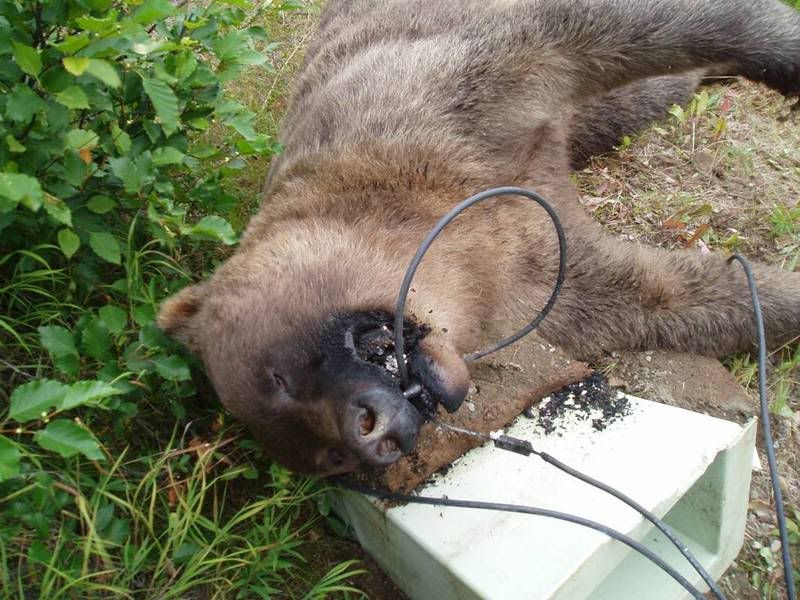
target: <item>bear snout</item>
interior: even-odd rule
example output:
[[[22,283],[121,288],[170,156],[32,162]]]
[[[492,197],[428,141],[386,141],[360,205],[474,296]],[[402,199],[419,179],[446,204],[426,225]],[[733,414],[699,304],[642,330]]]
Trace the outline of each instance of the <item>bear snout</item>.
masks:
[[[352,399],[343,414],[340,425],[343,440],[348,448],[356,454],[364,463],[374,466],[387,466],[414,448],[418,432],[423,422],[422,416],[400,395],[381,386],[374,386],[362,391]]]

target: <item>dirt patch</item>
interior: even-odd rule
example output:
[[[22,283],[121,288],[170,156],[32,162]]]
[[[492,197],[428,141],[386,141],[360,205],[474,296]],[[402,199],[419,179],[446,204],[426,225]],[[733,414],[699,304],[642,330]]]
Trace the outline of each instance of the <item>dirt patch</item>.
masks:
[[[624,352],[615,353],[598,365],[607,375],[611,384],[635,396],[741,423],[754,416],[757,411],[757,400],[749,394],[717,359],[680,353],[659,351],[643,353]]]
[[[368,598],[378,600],[405,600],[406,596],[398,589],[392,581],[380,568],[370,555],[364,551],[358,542],[350,538],[338,536],[324,525],[319,525],[312,530],[302,547],[302,553],[307,562],[308,570],[318,577],[327,572],[341,562],[348,560],[357,560],[359,564],[352,568],[366,571],[348,580],[348,584],[362,591]]]
[[[456,426],[485,433],[502,428],[540,399],[570,384],[584,379],[592,373],[587,364],[571,359],[563,351],[548,344],[534,334],[519,343],[474,365],[472,372],[472,386],[467,399],[456,413],[448,414],[442,408],[438,409],[437,419]],[[411,491],[435,473],[472,448],[480,445],[481,441],[445,430],[434,423],[428,423],[422,428],[415,451],[383,471],[365,471],[355,476],[360,483],[402,492]]]
[[[610,424],[629,414],[630,410],[629,402],[623,394],[610,386],[606,378],[601,373],[594,373],[585,380],[567,386],[543,399],[535,414],[529,415],[537,420],[537,424],[545,433],[561,435],[577,422],[591,420],[592,426],[596,431],[602,431]]]

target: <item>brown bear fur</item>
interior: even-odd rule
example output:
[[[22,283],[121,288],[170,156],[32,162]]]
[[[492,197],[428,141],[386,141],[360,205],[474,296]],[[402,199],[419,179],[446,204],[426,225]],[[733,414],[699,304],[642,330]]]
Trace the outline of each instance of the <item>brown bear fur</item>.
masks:
[[[634,133],[673,102],[687,98],[708,66],[726,64],[726,72],[759,80],[791,97],[800,90],[800,15],[777,0],[719,2],[715,0],[464,0],[457,2],[360,0],[329,2],[298,77],[280,138],[286,150],[272,167],[264,205],[249,225],[238,250],[207,282],[187,289],[165,303],[158,318],[161,327],[201,355],[224,406],[247,423],[274,457],[300,472],[348,471],[360,462],[353,454],[331,466],[321,453],[332,447],[347,451],[344,432],[348,369],[324,370],[329,350],[321,351],[332,315],[392,310],[404,271],[421,240],[441,215],[474,192],[503,184],[533,188],[551,201],[565,226],[569,248],[569,269],[561,298],[538,332],[579,359],[616,349],[671,349],[719,356],[750,348],[754,340],[751,306],[743,273],[721,257],[667,252],[613,240],[582,211],[568,174],[593,154],[610,150],[623,134]],[[558,256],[553,228],[542,209],[513,198],[493,201],[465,212],[438,239],[420,268],[409,299],[409,315],[431,328],[421,346],[446,393],[463,394],[469,373],[458,357],[482,346],[492,325],[516,317],[522,322],[544,305],[555,279]],[[769,340],[773,346],[800,335],[800,275],[758,265],[756,269]]]

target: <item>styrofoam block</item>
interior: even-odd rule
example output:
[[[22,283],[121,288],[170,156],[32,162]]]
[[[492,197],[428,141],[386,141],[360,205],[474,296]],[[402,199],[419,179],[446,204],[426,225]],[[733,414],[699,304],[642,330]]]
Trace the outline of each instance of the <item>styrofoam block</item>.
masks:
[[[334,492],[336,510],[352,525],[361,543],[410,598],[443,600],[477,598],[579,599],[584,598],[643,598],[628,581],[644,578],[649,598],[685,598],[684,589],[651,564],[631,557],[631,549],[594,531],[571,524],[533,516],[437,506],[409,505],[385,509],[381,503],[353,492]],[[532,420],[521,417],[511,425],[508,434],[533,441],[534,447],[626,493],[659,516],[669,515],[715,576],[721,575],[742,544],[755,435],[754,422],[745,426],[629,396],[632,413],[601,431],[593,429],[590,420],[574,423],[560,435],[544,435]],[[419,491],[424,495],[531,505],[571,513],[596,520],[645,542],[667,557],[671,551],[651,531],[653,527],[623,503],[563,473],[534,457],[518,456],[486,445],[471,451],[453,464],[452,468]],[[692,581],[700,582],[689,567],[679,569]]]

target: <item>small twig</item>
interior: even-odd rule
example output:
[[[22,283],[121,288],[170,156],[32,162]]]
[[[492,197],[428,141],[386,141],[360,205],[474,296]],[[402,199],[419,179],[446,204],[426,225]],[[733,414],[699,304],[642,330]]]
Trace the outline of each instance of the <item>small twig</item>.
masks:
[[[18,375],[22,377],[31,380],[36,377],[20,369],[14,365],[3,359],[0,359],[0,363],[4,367],[14,372]]]
[[[68,485],[57,481],[52,483],[53,487],[60,489],[68,493],[74,497],[80,497],[81,495],[79,491],[73,487]]]
[[[37,117],[38,116],[34,115],[24,129],[20,134],[21,140],[25,141],[36,123]]]
[[[195,447],[191,447],[173,450],[167,454],[167,458],[173,458],[185,454],[197,452],[198,448],[196,445]],[[242,436],[238,434],[216,444],[210,444],[205,449],[209,451],[217,450],[230,443],[238,439]]]

